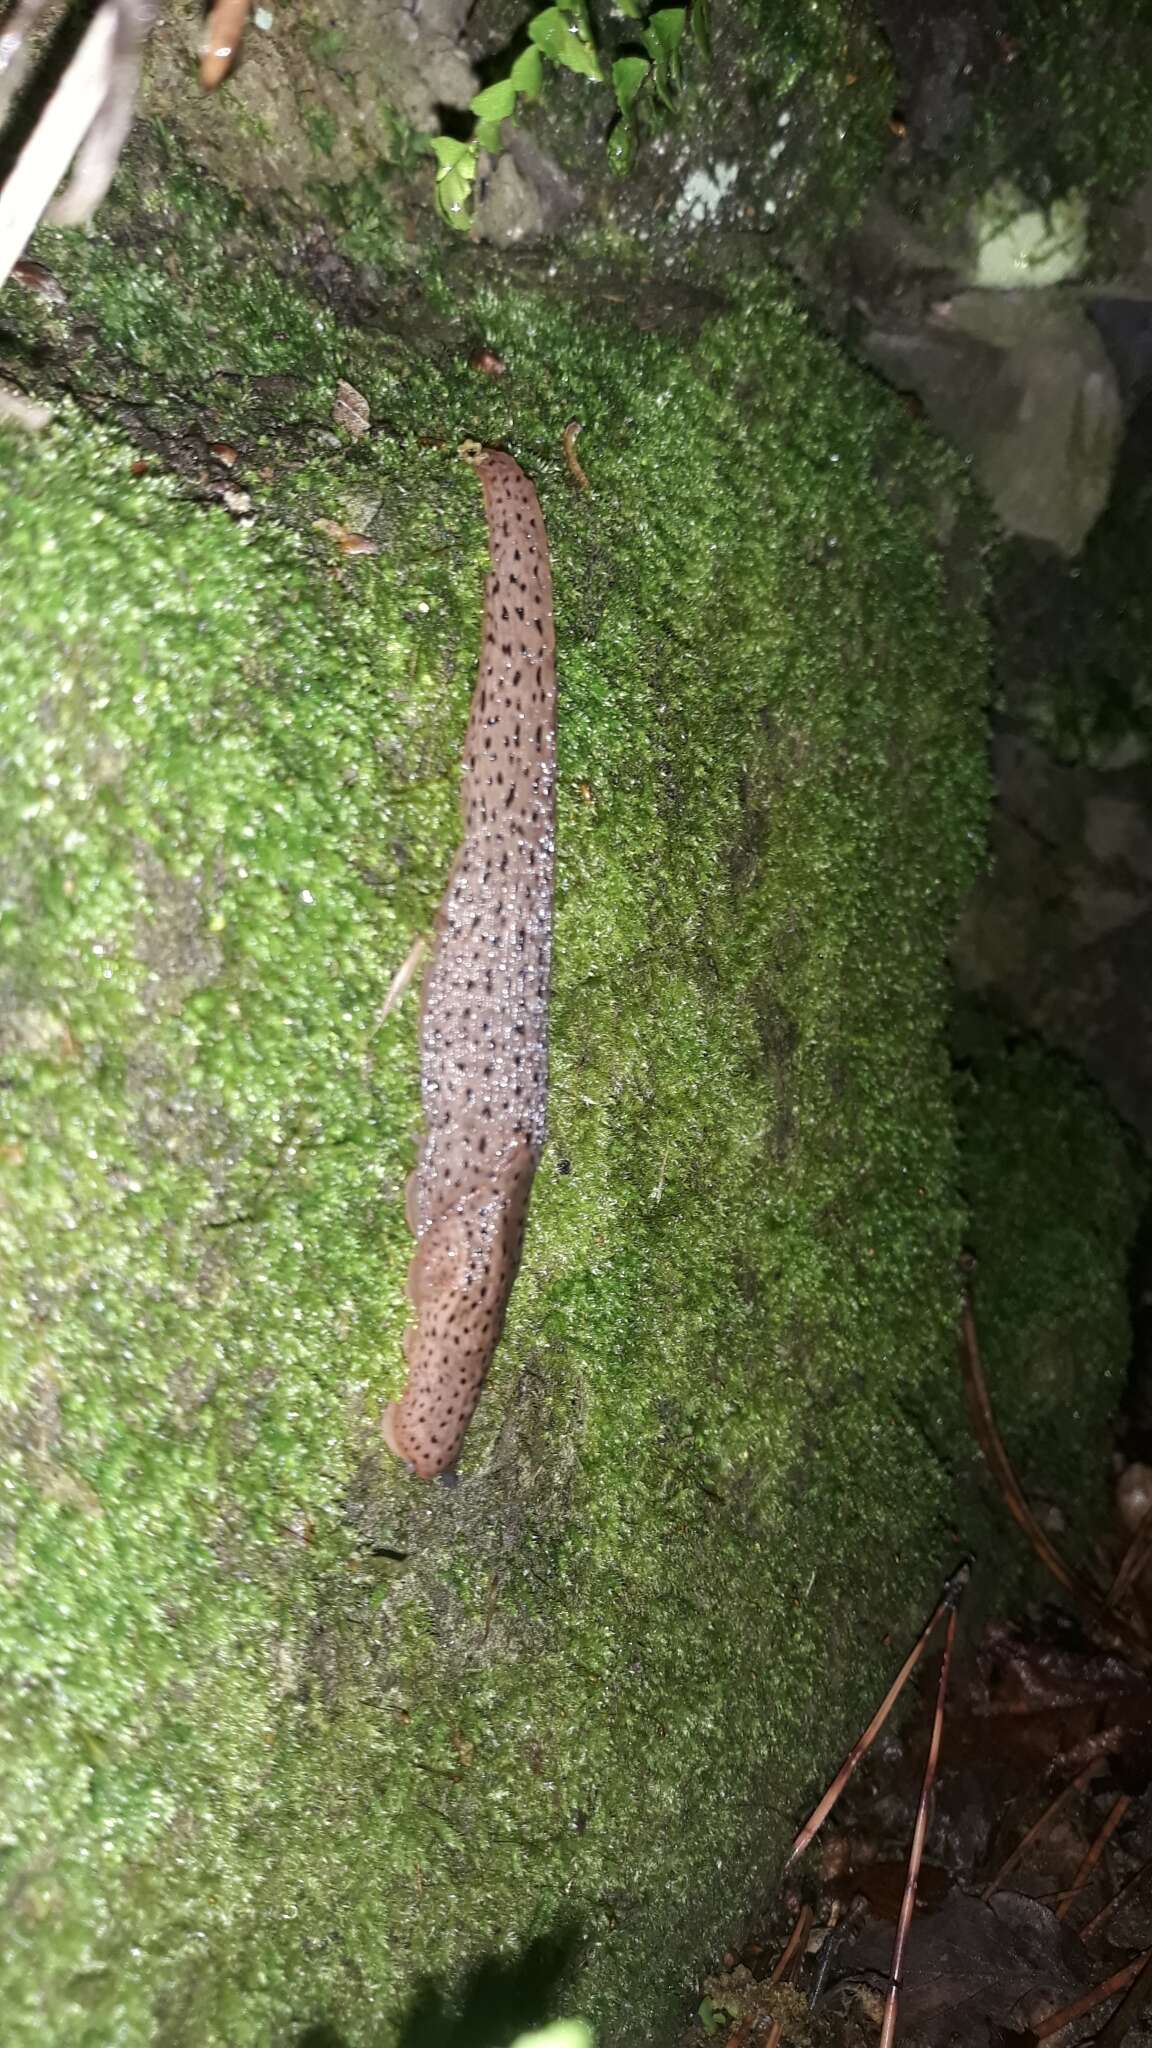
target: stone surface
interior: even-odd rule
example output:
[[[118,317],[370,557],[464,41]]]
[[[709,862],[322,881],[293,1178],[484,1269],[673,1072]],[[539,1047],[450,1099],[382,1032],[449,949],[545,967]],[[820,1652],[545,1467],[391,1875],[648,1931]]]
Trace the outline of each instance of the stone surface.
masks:
[[[507,123],[507,147],[486,174],[475,210],[475,238],[505,249],[539,241],[558,230],[562,223],[577,213],[580,203],[580,189],[530,137]]]
[[[250,23],[233,75],[213,94],[202,95],[195,75],[201,20],[194,12],[176,11],[160,22],[150,46],[141,96],[141,112],[168,121],[198,158],[237,190],[284,192],[302,200],[319,182],[340,185],[395,157],[398,117],[417,131],[437,131],[440,108],[465,109],[479,84],[461,40],[468,0],[349,0],[336,17],[317,6],[276,10],[268,31]]]
[[[1084,309],[1057,291],[990,292],[969,290],[935,301],[916,324],[905,321],[872,327],[861,342],[864,355],[894,383],[917,394],[937,428],[968,455],[1005,528],[1075,555],[1106,504],[1125,423],[1120,395],[1108,351]]]
[[[1152,774],[1143,766],[1112,772],[1059,764],[1033,741],[1005,734],[993,748],[998,800],[993,819],[989,870],[970,895],[954,944],[953,962],[962,987],[989,1000],[1010,1020],[1076,1057],[1103,1088],[1115,1107],[1148,1142],[1152,1140]]]

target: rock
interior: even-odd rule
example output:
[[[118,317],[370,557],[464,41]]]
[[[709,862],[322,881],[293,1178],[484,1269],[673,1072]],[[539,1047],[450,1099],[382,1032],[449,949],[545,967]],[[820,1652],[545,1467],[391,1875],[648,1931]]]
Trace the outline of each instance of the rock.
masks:
[[[1122,862],[1135,874],[1152,882],[1152,827],[1147,814],[1136,802],[1107,794],[1100,794],[1089,798],[1084,813],[1084,836],[1086,847],[1094,859],[1102,863]]]
[[[1106,503],[1125,424],[1116,376],[1101,337],[1081,306],[1055,291],[992,292],[969,290],[936,303],[921,327],[874,327],[861,345],[868,360],[901,388],[914,391],[939,429],[969,454],[1003,524],[1012,531],[1048,543],[1068,555],[1077,553]]]
[[[395,154],[395,114],[417,131],[437,132],[443,107],[464,109],[480,84],[459,41],[468,12],[468,0],[351,0],[321,33],[277,13],[265,31],[254,20],[245,38],[242,55],[224,91],[205,96],[195,87],[196,49],[202,23],[190,13],[162,21],[152,39],[140,110],[170,124],[195,157],[235,189],[305,195],[319,178],[334,186],[356,179]]]
[[[1127,411],[1133,413],[1152,390],[1152,302],[1135,298],[1102,296],[1089,302],[1086,309],[1107,350]]]
[[[1147,1138],[1152,1137],[1152,904],[1147,887],[1152,870],[1152,774],[1146,766],[1115,772],[1059,764],[1039,746],[1016,735],[1004,735],[994,745],[994,765],[1001,798],[993,823],[991,867],[970,896],[953,945],[953,963],[961,988],[990,1002],[1011,1021],[1078,1059],[1125,1118]]]
[[[1007,180],[993,186],[970,212],[970,231],[976,248],[968,283],[998,290],[1035,290],[1065,282],[1081,274],[1087,258],[1089,216],[1086,202],[1081,194],[1071,194],[1046,208],[1031,206],[1019,188]]]
[[[505,248],[535,241],[554,231],[580,207],[580,192],[552,160],[527,134],[508,123],[504,130],[506,146],[484,182],[475,210],[474,231],[477,239]]]

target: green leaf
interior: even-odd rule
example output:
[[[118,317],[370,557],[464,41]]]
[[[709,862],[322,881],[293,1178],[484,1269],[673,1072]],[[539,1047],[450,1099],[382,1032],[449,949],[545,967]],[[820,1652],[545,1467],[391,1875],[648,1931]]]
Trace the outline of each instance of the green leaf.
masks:
[[[437,182],[435,189],[437,204],[442,217],[449,226],[458,231],[465,231],[472,225],[467,201],[474,181],[461,179],[458,173],[449,173],[445,179]]]
[[[612,126],[606,143],[609,166],[614,175],[624,178],[631,169],[636,154],[636,138],[634,124],[622,117]]]
[[[706,62],[711,60],[712,50],[712,33],[711,0],[691,0],[691,26],[694,37]]]
[[[580,22],[569,12],[558,6],[544,11],[529,24],[528,33],[531,41],[555,62],[573,71],[599,81],[603,76],[598,57]]]
[[[473,137],[473,145],[477,151],[484,150],[493,155],[499,154],[503,147],[502,124],[498,121],[482,121],[477,124]]]
[[[670,60],[678,55],[686,24],[686,8],[679,7],[660,10],[650,16],[646,25],[645,40],[652,38],[658,48],[666,54]]]
[[[543,59],[539,48],[531,44],[515,60],[510,73],[510,81],[518,93],[530,100],[535,100],[539,95],[543,80]]]
[[[441,165],[436,177],[435,196],[442,218],[456,230],[467,230],[471,221],[470,199],[477,172],[477,148],[475,142],[462,144],[441,136],[435,142],[451,144],[451,149],[436,150]]]
[[[617,103],[622,115],[629,118],[637,97],[648,77],[652,67],[647,59],[639,56],[624,56],[613,62],[611,75]]]
[[[643,19],[644,11],[642,0],[613,0],[617,12],[630,19]]]
[[[615,60],[612,67],[612,82],[620,116],[608,136],[607,147],[610,168],[616,176],[625,176],[631,168],[635,157],[637,144],[636,101],[651,75],[652,67],[647,59],[639,56],[625,56]]]
[[[501,122],[514,114],[516,105],[517,89],[511,76],[486,88],[473,97],[469,104],[471,110],[482,121]]]
[[[686,8],[662,9],[650,16],[644,30],[643,41],[654,62],[654,82],[656,91],[666,105],[670,105],[681,80],[681,52],[686,20]]]
[[[459,165],[463,159],[471,155],[473,150],[473,145],[445,135],[428,137],[432,150],[437,158],[439,168],[437,174],[438,179]]]

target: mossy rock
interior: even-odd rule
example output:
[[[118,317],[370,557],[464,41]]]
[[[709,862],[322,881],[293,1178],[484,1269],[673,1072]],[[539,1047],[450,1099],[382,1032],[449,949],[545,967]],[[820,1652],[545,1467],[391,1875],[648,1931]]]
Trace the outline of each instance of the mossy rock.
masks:
[[[35,381],[84,393],[39,440],[0,437],[8,598],[0,714],[0,972],[3,978],[3,1655],[9,1906],[0,1996],[8,2042],[266,2045],[315,2025],[377,2048],[486,1957],[507,1971],[541,1933],[605,2042],[647,2041],[772,1866],[800,1804],[865,1712],[963,1532],[939,1418],[955,1416],[955,1260],[962,1241],[941,958],[982,834],[984,649],[959,471],[901,407],[843,363],[780,288],[750,285],[677,339],[639,334],[624,305],[583,313],[549,289],[401,278],[369,327],[337,322],[251,218],[173,177],[129,226],[42,241],[68,304],[14,301],[14,349]],[[555,559],[562,715],[552,1130],[507,1333],[454,1490],[421,1487],[379,1449],[378,1414],[399,1386],[408,1240],[400,1203],[418,1118],[415,998],[381,1017],[389,982],[438,902],[456,838],[457,760],[478,644],[484,541],[476,485],[453,451],[465,433],[510,445],[539,483]],[[333,421],[339,377],[366,399],[372,431],[357,439]],[[578,490],[560,449],[575,414],[591,490]],[[481,339],[508,364],[500,381],[467,368]],[[365,533],[380,553],[342,555],[331,529]]]

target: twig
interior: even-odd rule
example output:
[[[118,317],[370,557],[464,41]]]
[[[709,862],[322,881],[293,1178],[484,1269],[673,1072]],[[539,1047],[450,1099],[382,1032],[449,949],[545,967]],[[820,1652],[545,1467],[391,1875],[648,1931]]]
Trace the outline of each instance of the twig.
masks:
[[[1145,1954],[1143,1965],[1114,2013],[1096,2038],[1095,2048],[1117,2048],[1131,2028],[1135,2025],[1152,1994],[1152,1950]]]
[[[914,1909],[942,1735],[945,1702],[957,1621],[957,1611],[954,1603],[949,1613],[941,1662],[933,1727],[917,1813],[904,1892],[893,1950],[891,1974],[878,2048],[892,2048],[897,2022],[905,1946]]]
[[[875,1739],[922,1654],[935,1627],[945,1612],[953,1612],[970,1575],[970,1565],[966,1562],[947,1581],[939,1601],[871,1721],[848,1755],[832,1783],[796,1837],[784,1866],[785,1870],[804,1852],[839,1799],[850,1776]]]
[[[1110,1608],[1117,1606],[1152,1555],[1152,1505],[1150,1505],[1131,1536],[1104,1603]]]
[[[1121,1968],[1073,2001],[1050,2015],[1033,2029],[1037,2041],[1045,2040],[1119,1991],[1132,1984],[1152,1959],[1152,1949],[1148,1949],[1131,1962]]]
[[[1084,1788],[1093,1774],[1100,1768],[1101,1759],[1093,1758],[1054,1798],[1002,1863],[980,1894],[982,1900],[987,1901],[993,1893],[1002,1887],[1004,1879],[1013,1870],[1036,1840],[1044,1833],[1075,1794]]]
[[[503,1583],[503,1574],[499,1568],[492,1575],[481,1635],[481,1643],[487,1643]]]
[[[1137,1890],[1152,1868],[1152,1859],[1142,1865],[1099,1909],[1095,1915],[1078,1931],[1080,1941],[1084,1942],[1097,1933],[1127,1897]]]
[[[1106,1615],[1097,1589],[1087,1577],[1068,1566],[1038,1523],[1017,1480],[994,1419],[981,1361],[970,1295],[965,1288],[962,1305],[962,1369],[975,1435],[1010,1513],[1024,1532],[1037,1556],[1084,1613],[1100,1637],[1146,1670],[1151,1653],[1120,1617]]]
[[[820,1947],[815,1975],[809,1995],[809,2008],[814,2008],[822,1995],[833,1956],[839,1943],[842,1931],[840,1924],[843,1902],[833,1901],[824,1938]]]
[[[1123,1819],[1132,1803],[1131,1795],[1121,1794],[1117,1798],[1101,1829],[1087,1851],[1075,1873],[1073,1880],[1073,1890],[1081,1887],[1094,1869],[1107,1843]],[[1059,1920],[1065,1918],[1071,1901],[1071,1896],[1057,1908],[1056,1916]]]
[[[1073,1598],[1095,1606],[1097,1596],[1093,1587],[1067,1566],[1034,1516],[1019,1485],[995,1423],[980,1356],[971,1301],[966,1289],[962,1309],[965,1361],[965,1382],[974,1426],[982,1452],[997,1481],[1006,1506],[1049,1571]]]
[[[769,1988],[785,1980],[792,1971],[797,1958],[804,1950],[813,1921],[813,1911],[809,1905],[803,1905],[785,1947],[768,1981]]]
[[[379,1028],[398,1005],[418,970],[424,956],[428,950],[428,939],[421,934],[414,942],[407,955],[394,975],[385,996],[377,1022]]]
[[[1084,1885],[1058,1889],[1050,1892],[1030,1892],[1029,1896],[1033,1898],[1038,1902],[1050,1905],[1054,1908],[1062,1902],[1069,1901],[1081,1896],[1088,1887]]]
[[[769,1981],[769,1988],[795,1975],[795,1967],[804,1952],[814,1916],[811,1908],[805,1904],[801,1909],[785,1949]],[[774,2017],[765,2041],[765,2048],[779,2048],[785,2020],[782,2015]]]
[[[582,431],[582,422],[573,419],[566,426],[563,433],[563,446],[566,461],[573,479],[581,489],[586,490],[590,488],[589,480],[575,452],[575,441]]]
[[[803,1905],[784,1948],[764,1988],[769,1989],[786,1980],[793,1971],[795,1963],[804,1950],[814,1917],[811,1906]],[[728,2038],[725,2048],[744,2048],[755,2022],[755,2014],[751,2013],[743,2019]],[[783,2026],[783,2019],[775,2018],[765,2038],[765,2048],[778,2048]]]

